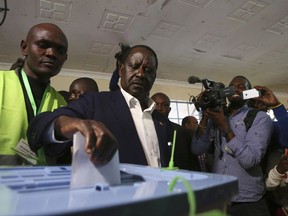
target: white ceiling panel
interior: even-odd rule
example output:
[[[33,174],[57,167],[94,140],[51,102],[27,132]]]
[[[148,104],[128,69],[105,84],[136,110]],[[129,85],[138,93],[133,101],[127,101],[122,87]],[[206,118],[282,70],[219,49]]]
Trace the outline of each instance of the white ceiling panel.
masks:
[[[186,83],[188,77],[192,75],[228,84],[232,77],[236,75],[243,75],[250,79],[253,85],[265,85],[278,92],[288,93],[288,9],[288,0],[160,0],[7,0],[9,10],[5,21],[0,28],[0,63],[13,63],[20,55],[20,41],[25,38],[27,31],[32,25],[42,22],[52,22],[60,26],[68,37],[69,45],[69,57],[63,68],[74,70],[87,71],[91,73],[101,72],[111,75],[115,66],[114,54],[119,51],[119,42],[126,43],[131,45],[144,44],[151,46],[158,53],[159,63],[158,78]],[[0,0],[0,7],[3,7],[4,0]],[[0,20],[4,14],[3,10],[0,14]]]

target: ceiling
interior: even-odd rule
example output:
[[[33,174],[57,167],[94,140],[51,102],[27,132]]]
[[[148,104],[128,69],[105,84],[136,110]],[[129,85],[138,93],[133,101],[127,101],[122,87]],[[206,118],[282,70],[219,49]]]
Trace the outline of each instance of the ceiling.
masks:
[[[110,76],[115,66],[114,54],[119,51],[119,42],[132,45],[145,44],[153,48],[158,55],[159,65],[157,79],[187,84],[187,78],[192,75],[203,79],[205,78],[226,84],[236,75],[245,75],[255,85],[264,85],[272,88],[275,92],[288,93],[288,0],[152,0],[14,0],[6,0],[9,9],[6,19],[0,29],[0,63],[11,63],[21,56],[19,47],[21,40],[25,38],[27,31],[32,25],[42,22],[52,22],[60,26],[66,34],[69,42],[68,59],[64,65],[64,69],[73,70],[88,71],[94,73],[102,72]],[[0,0],[0,7],[4,7],[4,1]],[[4,14],[3,10],[0,14],[0,20]]]

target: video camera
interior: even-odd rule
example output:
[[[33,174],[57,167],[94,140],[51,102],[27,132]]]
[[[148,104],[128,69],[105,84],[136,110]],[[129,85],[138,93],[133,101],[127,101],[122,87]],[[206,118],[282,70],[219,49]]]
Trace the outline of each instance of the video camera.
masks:
[[[226,105],[226,97],[231,96],[235,94],[235,91],[233,86],[225,87],[224,83],[216,82],[206,79],[200,80],[198,77],[195,83],[200,81],[204,87],[206,89],[197,97],[193,97],[191,101],[194,104],[197,111],[200,111],[200,107],[203,110],[207,109],[205,108],[210,108],[214,110],[214,111],[218,111],[221,107]],[[190,83],[194,83],[190,81],[192,80],[195,81],[189,77],[188,82]]]

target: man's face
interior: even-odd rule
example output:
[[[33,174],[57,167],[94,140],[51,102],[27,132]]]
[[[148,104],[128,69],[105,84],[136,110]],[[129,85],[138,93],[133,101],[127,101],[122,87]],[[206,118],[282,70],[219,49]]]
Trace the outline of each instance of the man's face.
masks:
[[[70,102],[76,100],[80,97],[80,95],[86,92],[87,91],[85,87],[86,86],[82,84],[84,83],[74,83],[74,84],[70,86],[69,91],[69,100]]]
[[[156,61],[155,57],[152,52],[148,49],[144,47],[134,47],[130,52],[124,64],[121,64],[120,67],[119,74],[121,78],[121,85],[124,90],[129,93],[133,96],[140,100],[144,98],[147,98],[156,78]]]
[[[155,109],[160,113],[163,115],[168,117],[171,109],[170,106],[169,101],[165,100],[167,99],[165,98],[160,95],[156,96],[152,96],[153,101],[157,104],[156,105]]]
[[[249,84],[246,79],[240,77],[236,77],[234,78],[233,78],[229,85],[230,86],[234,86],[235,91],[235,95],[229,96],[228,99],[231,102],[243,101],[243,99],[242,95],[243,91],[248,90],[249,88]]]
[[[50,25],[41,25],[29,33],[26,40],[21,42],[22,53],[26,56],[24,68],[26,73],[31,76],[37,78],[42,79],[45,81],[50,80],[50,78],[58,74],[67,58],[67,51],[68,47],[67,40],[65,36],[62,31],[54,26]]]
[[[192,132],[195,132],[198,126],[198,122],[196,118],[191,116],[190,118],[189,116],[189,120],[188,124],[185,125],[185,129],[186,128]]]

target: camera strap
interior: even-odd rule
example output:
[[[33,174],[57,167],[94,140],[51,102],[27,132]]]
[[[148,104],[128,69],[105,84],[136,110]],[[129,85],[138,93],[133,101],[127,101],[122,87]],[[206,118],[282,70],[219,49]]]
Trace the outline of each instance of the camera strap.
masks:
[[[246,127],[246,132],[248,132],[248,131],[251,127],[257,114],[259,111],[259,110],[252,108],[254,109],[250,109],[247,114],[244,120],[244,123]]]
[[[215,133],[214,137],[215,137],[213,141],[214,143],[215,148],[219,153],[218,158],[221,160],[223,158],[222,143],[222,137],[221,132],[219,128],[215,127],[214,132]]]

